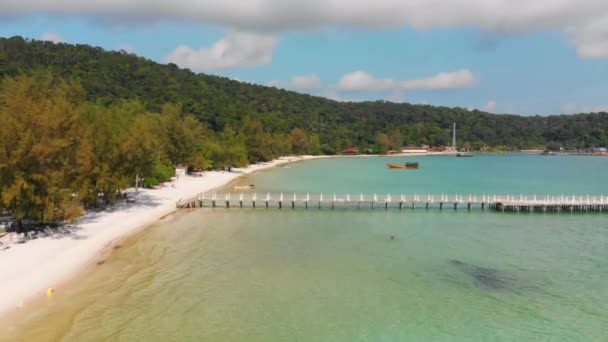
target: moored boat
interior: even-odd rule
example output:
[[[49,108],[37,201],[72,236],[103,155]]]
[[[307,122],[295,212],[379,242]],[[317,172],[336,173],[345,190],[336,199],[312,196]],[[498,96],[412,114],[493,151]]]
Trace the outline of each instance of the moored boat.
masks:
[[[457,153],[456,156],[459,157],[473,157],[473,155],[469,153]]]
[[[417,162],[407,162],[409,163],[401,164],[396,164],[388,163],[387,166],[392,169],[418,169],[419,165],[419,163]]]
[[[237,190],[251,190],[255,189],[255,185],[253,184],[248,184],[250,185],[238,186],[234,186],[234,189]]]

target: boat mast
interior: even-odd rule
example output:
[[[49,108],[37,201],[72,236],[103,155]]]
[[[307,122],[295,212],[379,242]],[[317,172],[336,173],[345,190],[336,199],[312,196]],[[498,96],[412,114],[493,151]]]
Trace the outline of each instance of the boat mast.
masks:
[[[454,152],[455,152],[457,147],[456,144],[456,124],[454,121],[453,126],[453,132],[452,147]]]

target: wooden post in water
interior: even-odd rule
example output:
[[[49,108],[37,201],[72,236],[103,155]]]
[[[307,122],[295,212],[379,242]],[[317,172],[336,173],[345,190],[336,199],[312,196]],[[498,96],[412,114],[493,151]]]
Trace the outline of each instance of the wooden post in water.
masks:
[[[256,207],[257,193],[254,193],[252,197],[252,206],[254,210]]]
[[[279,200],[278,205],[279,209],[282,209],[283,198],[283,194],[281,191]]]
[[[243,200],[244,196],[242,192],[239,197],[239,202],[240,208],[243,208]]]

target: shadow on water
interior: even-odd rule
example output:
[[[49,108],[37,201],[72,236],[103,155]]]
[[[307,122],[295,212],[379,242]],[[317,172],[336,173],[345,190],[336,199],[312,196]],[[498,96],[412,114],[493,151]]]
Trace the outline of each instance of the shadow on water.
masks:
[[[513,275],[491,268],[483,267],[463,262],[459,260],[452,259],[449,263],[461,272],[471,277],[476,287],[488,291],[514,291],[517,279]]]

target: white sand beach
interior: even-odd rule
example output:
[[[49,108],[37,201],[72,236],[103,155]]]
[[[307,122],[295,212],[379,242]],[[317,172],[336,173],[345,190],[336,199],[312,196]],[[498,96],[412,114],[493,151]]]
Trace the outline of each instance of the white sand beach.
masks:
[[[189,199],[202,192],[207,192],[225,185],[243,175],[297,161],[330,157],[328,156],[295,156],[280,158],[270,162],[257,164],[230,172],[211,171],[202,173],[201,177],[189,176],[183,177],[159,189],[141,189],[135,203],[122,203],[102,212],[91,212],[82,217],[72,228],[66,227],[52,236],[30,240],[22,244],[12,244],[10,248],[0,252],[0,316],[24,306],[29,301],[39,296],[44,296],[50,287],[60,292],[61,285],[74,276],[87,265],[102,258],[101,253],[110,251],[115,242],[138,231],[168,215],[176,210],[176,202],[181,199]],[[427,153],[412,153],[389,155],[394,157],[451,154],[443,152],[431,152]],[[352,156],[331,156],[334,157],[366,157],[366,154]]]
[[[252,165],[237,172],[205,172],[199,177],[189,176],[181,177],[168,186],[153,190],[147,189],[140,190],[135,203],[123,203],[105,211],[88,213],[72,227],[47,237],[35,239],[22,244],[14,244],[8,249],[0,252],[0,316],[23,306],[29,301],[37,297],[46,295],[47,289],[52,288],[61,291],[60,285],[67,281],[88,264],[96,260],[103,251],[107,251],[118,240],[136,232],[176,210],[176,202],[180,199],[186,199],[225,185],[240,176],[291,162],[319,158],[319,156],[282,157],[271,162]]]

